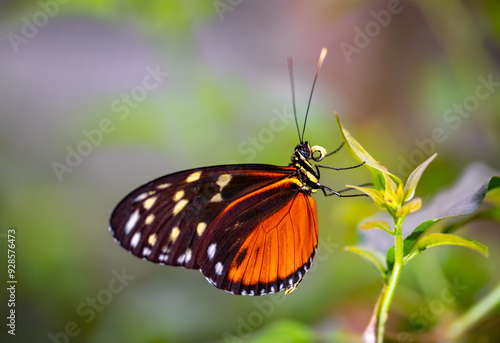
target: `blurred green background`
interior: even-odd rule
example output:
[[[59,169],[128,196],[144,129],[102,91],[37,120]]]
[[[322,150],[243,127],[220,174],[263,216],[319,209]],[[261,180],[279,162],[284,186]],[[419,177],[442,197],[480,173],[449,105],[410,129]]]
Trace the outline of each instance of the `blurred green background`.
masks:
[[[324,46],[329,50],[318,81],[305,134],[307,140],[333,150],[340,142],[334,111],[363,146],[386,167],[404,179],[410,170],[434,152],[440,154],[424,174],[416,194],[425,200],[421,217],[434,215],[475,190],[499,169],[500,123],[500,3],[496,1],[310,1],[219,0],[199,1],[76,0],[0,1],[0,280],[0,313],[7,318],[7,229],[16,229],[16,337],[10,336],[4,324],[0,336],[18,342],[358,342],[369,319],[382,284],[375,270],[358,257],[343,251],[343,246],[362,243],[385,249],[386,243],[359,233],[359,222],[378,213],[370,199],[342,199],[317,196],[320,242],[314,266],[296,292],[286,298],[281,294],[255,298],[232,296],[209,285],[199,272],[156,265],[135,258],[115,244],[107,229],[109,216],[117,202],[132,189],[153,178],[179,170],[223,163],[265,163],[286,165],[298,140],[293,120],[286,57],[293,56],[298,114],[303,119],[319,53]],[[499,283],[500,235],[498,222],[479,221],[456,233],[489,245],[490,258],[456,247],[433,248],[405,267],[391,310],[388,333],[397,342],[438,341],[439,333]],[[500,311],[498,305],[462,339],[467,342],[498,342]],[[362,168],[348,172],[322,172],[322,183],[336,189],[369,181],[370,174]],[[345,150],[324,162],[341,168],[357,163]],[[455,296],[442,296],[452,288]]]

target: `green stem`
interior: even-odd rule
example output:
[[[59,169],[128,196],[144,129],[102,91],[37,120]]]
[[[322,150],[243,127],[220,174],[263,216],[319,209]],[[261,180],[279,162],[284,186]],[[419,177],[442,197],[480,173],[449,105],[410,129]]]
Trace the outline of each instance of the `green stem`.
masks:
[[[387,321],[389,309],[391,304],[404,262],[403,255],[403,246],[402,223],[405,217],[395,218],[395,258],[392,271],[386,287],[382,290],[382,298],[381,305],[377,314],[377,318],[376,343],[383,343],[385,327]]]
[[[457,339],[476,325],[496,306],[500,303],[500,283],[490,293],[477,303],[470,309],[461,317],[456,320],[449,328],[447,334],[447,339],[452,340]]]

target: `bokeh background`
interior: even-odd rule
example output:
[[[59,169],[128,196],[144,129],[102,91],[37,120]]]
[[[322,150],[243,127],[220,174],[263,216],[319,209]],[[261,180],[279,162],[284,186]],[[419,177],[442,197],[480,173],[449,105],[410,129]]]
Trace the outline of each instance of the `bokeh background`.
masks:
[[[286,165],[298,140],[292,112],[286,57],[294,57],[298,118],[303,118],[321,47],[329,48],[316,88],[305,135],[307,140],[331,150],[339,146],[340,138],[334,117],[336,111],[347,128],[376,159],[402,178],[434,151],[440,154],[423,176],[416,194],[424,198],[424,213],[437,213],[475,190],[500,168],[499,149],[500,133],[500,4],[496,1],[314,1],[215,0],[201,1],[73,0],[7,1],[0,1],[0,279],[7,280],[7,229],[16,229],[16,337],[10,336],[2,324],[1,342],[358,342],[369,320],[382,283],[377,271],[358,257],[342,250],[345,245],[366,244],[385,250],[384,243],[360,233],[358,223],[379,213],[368,198],[340,199],[317,195],[320,243],[314,266],[296,292],[286,298],[281,294],[257,298],[232,296],[209,285],[200,272],[155,265],[133,257],[114,243],[107,229],[109,215],[120,199],[137,186],[157,176],[184,169],[226,163],[265,163]],[[500,234],[498,221],[484,220],[471,223],[456,233],[489,245],[490,258],[459,247],[432,248],[405,267],[390,314],[388,332],[393,342],[438,342],[451,324],[499,284]],[[498,304],[459,339],[464,342],[498,342],[500,311]],[[368,171],[362,168],[347,172],[323,172],[322,183],[336,189],[369,181]],[[358,163],[344,149],[326,162],[340,168]],[[6,283],[2,280],[0,309],[4,323],[8,314]]]

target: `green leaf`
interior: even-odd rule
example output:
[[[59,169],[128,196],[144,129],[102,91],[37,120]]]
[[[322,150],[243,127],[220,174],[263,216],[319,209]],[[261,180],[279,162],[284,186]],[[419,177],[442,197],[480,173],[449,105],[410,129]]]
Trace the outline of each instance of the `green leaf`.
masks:
[[[360,226],[361,229],[364,230],[381,229],[392,234],[393,234],[390,224],[385,221],[381,220],[374,220],[376,221],[371,221],[362,223]]]
[[[421,208],[422,202],[421,198],[413,198],[415,199],[411,200],[405,204],[402,208],[397,211],[396,214],[398,217],[402,217],[406,216],[406,215],[417,211]]]
[[[500,188],[500,176],[493,176],[478,189],[475,193],[452,206],[447,210],[442,218],[447,217],[455,216],[472,213],[477,210],[484,199],[485,195],[489,192],[497,188]]]
[[[342,125],[339,118],[335,113],[337,121],[342,137],[342,138],[351,154],[362,162],[365,162],[367,166],[371,167],[375,171],[382,175],[388,172],[386,168],[382,166],[370,155],[368,153],[351,135]]]
[[[436,233],[432,233],[424,237],[418,241],[416,251],[419,253],[427,249],[435,246],[446,245],[454,245],[466,247],[470,249],[474,250],[482,254],[486,257],[488,256],[488,248],[484,245],[474,240],[467,239],[462,237],[451,234]]]
[[[380,273],[385,280],[386,276],[386,267],[384,263],[382,255],[377,251],[363,247],[355,246],[346,246],[343,250],[354,253],[361,257],[373,265]]]
[[[421,164],[415,168],[408,178],[404,190],[404,198],[403,203],[413,198],[418,183],[423,173],[427,167],[434,159],[438,155],[435,153]]]
[[[356,186],[352,185],[346,185],[346,187],[356,189],[366,194],[372,198],[377,206],[382,209],[385,209],[385,200],[382,194],[378,191],[372,188]]]

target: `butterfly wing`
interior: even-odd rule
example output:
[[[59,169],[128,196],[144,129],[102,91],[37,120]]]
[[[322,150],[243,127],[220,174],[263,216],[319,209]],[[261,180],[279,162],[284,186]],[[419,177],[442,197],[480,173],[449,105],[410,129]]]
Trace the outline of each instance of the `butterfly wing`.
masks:
[[[200,269],[211,283],[217,287],[237,294],[256,293],[257,288],[252,287],[265,286],[266,293],[279,289],[278,281],[287,279],[296,284],[301,278],[314,252],[316,244],[309,244],[306,249],[301,247],[303,241],[296,239],[313,231],[312,240],[317,243],[317,226],[314,200],[308,195],[300,191],[300,181],[293,176],[296,168],[265,165],[227,165],[195,169],[172,174],[154,180],[136,189],[123,199],[113,212],[110,221],[110,230],[119,244],[136,256],[156,263]],[[253,245],[246,248],[247,259],[238,255],[246,267],[245,272],[229,267],[244,243]],[[280,228],[276,231],[282,233],[286,228],[292,232],[282,236],[262,234],[273,225]],[[280,278],[263,277],[268,271],[282,263]],[[279,225],[275,221],[281,217],[295,224]],[[267,271],[262,274],[250,275],[251,269]],[[232,274],[224,273],[229,269],[240,271]],[[247,277],[238,279],[238,274]]]
[[[291,179],[278,182],[260,189],[237,204],[228,206],[214,223],[210,239],[213,249],[208,248],[209,255],[202,261],[201,271],[214,286],[235,294],[248,295],[260,295],[277,292],[286,289],[290,291],[296,287],[310,267],[316,248],[318,239],[316,205],[311,196],[298,190],[296,183]]]

